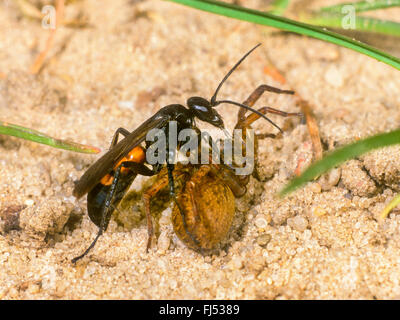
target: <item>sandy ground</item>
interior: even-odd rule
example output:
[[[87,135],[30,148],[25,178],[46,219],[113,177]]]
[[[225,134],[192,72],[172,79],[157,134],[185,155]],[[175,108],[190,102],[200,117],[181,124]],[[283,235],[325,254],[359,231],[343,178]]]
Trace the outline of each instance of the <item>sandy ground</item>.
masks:
[[[86,198],[78,201],[72,196],[73,183],[98,156],[72,153],[4,136],[0,137],[0,299],[366,299],[400,299],[400,217],[395,211],[381,224],[376,216],[398,192],[400,173],[399,147],[388,148],[352,161],[284,199],[279,199],[275,194],[293,175],[299,160],[308,165],[312,156],[311,142],[305,125],[298,120],[271,117],[286,130],[282,138],[260,141],[258,179],[251,179],[246,196],[237,201],[236,218],[225,249],[212,256],[203,256],[185,247],[173,232],[170,220],[171,208],[167,197],[160,197],[154,219],[158,225],[157,244],[146,254],[147,229],[140,197],[146,178],[137,178],[106,232],[92,252],[75,266],[69,262],[89,245],[97,231],[86,215]],[[74,29],[64,27],[57,31],[55,42],[42,72],[36,77],[28,73],[29,67],[45,44],[47,33],[38,22],[23,17],[13,1],[1,1],[0,7],[0,118],[63,138],[94,145],[106,150],[116,129],[122,127],[133,130],[162,106],[172,103],[183,103],[192,95],[210,97],[224,74],[245,52],[258,43],[263,43],[231,77],[221,92],[221,96],[242,102],[259,83],[281,86],[264,72],[269,60],[286,74],[288,81],[286,88],[293,88],[312,104],[321,133],[324,149],[328,150],[365,136],[398,128],[400,121],[399,75],[396,70],[363,55],[312,39],[282,33],[160,1],[103,1],[86,0],[73,2],[66,7],[66,18],[74,19],[79,15],[88,21],[89,27]],[[288,111],[299,111],[292,97],[265,94],[257,106],[269,105]],[[231,106],[221,106],[219,110],[230,129],[235,122],[236,110]],[[277,132],[269,125],[260,120],[256,126],[260,132]],[[395,20],[400,18],[400,9],[389,9],[384,16]],[[266,2],[243,1],[244,5],[262,9]],[[333,4],[339,1],[314,1],[312,5]]]

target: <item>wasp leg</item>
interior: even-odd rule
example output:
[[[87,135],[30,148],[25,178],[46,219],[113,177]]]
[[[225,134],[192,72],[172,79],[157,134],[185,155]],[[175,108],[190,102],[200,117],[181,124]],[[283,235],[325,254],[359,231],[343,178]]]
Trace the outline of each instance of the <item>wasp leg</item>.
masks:
[[[81,259],[89,253],[89,252],[95,245],[100,236],[102,235],[106,228],[104,227],[109,224],[107,223],[111,217],[112,216],[108,213],[110,212],[111,202],[115,193],[116,188],[121,170],[124,164],[123,162],[116,170],[114,176],[114,178],[111,185],[109,193],[107,195],[104,206],[102,212],[102,216],[100,226],[97,235],[93,241],[83,254],[79,256],[72,259],[71,262],[74,263]]]
[[[174,201],[176,199],[175,188],[173,174],[174,168],[174,164],[167,164],[168,183],[169,187],[169,193],[171,197],[173,197]]]
[[[144,205],[144,209],[146,214],[148,231],[148,240],[146,249],[147,253],[150,247],[151,247],[151,243],[154,232],[153,227],[151,216],[150,203],[151,199],[162,189],[168,185],[169,185],[169,179],[168,172],[163,171],[159,174],[156,182],[148,189],[143,194],[142,198]],[[184,171],[175,170],[172,175],[175,175],[175,179],[180,179],[188,173]]]
[[[134,172],[141,175],[146,176],[152,176],[156,174],[157,172],[149,168],[143,164],[130,161],[128,161],[121,163],[121,165],[124,168],[128,168],[132,170]]]
[[[294,91],[290,90],[284,90],[263,84],[257,87],[243,103],[244,104],[248,106],[252,107],[264,92],[271,92],[279,94],[294,94]],[[247,110],[244,108],[240,108],[239,112],[238,113],[238,123],[239,123],[245,119],[245,115]]]
[[[118,139],[120,133],[121,134],[125,137],[127,137],[130,133],[127,129],[120,127],[115,132],[109,149],[111,149],[118,143]]]
[[[100,236],[105,232],[112,214],[114,207],[112,204],[112,200],[114,197],[117,186],[119,180],[120,174],[122,168],[128,168],[137,173],[146,176],[150,176],[155,175],[153,171],[142,164],[129,161],[120,164],[120,166],[116,169],[110,189],[108,193],[102,210],[100,227],[97,235],[91,244],[83,254],[71,260],[74,264],[75,262],[81,259],[89,253],[89,252],[95,245]]]

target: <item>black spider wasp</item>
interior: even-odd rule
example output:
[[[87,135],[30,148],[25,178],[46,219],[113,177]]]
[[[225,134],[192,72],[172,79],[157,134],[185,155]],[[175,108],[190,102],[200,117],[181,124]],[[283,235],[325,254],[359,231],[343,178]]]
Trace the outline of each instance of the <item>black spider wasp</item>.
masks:
[[[98,226],[99,230],[97,235],[91,244],[82,255],[76,257],[71,261],[74,263],[85,256],[94,246],[98,239],[106,230],[113,212],[115,208],[121,200],[137,175],[151,176],[157,174],[163,167],[159,165],[152,165],[151,169],[146,165],[145,153],[148,143],[144,149],[140,144],[144,142],[147,134],[150,130],[156,128],[167,131],[169,121],[176,121],[178,134],[181,130],[190,128],[200,132],[195,123],[196,118],[206,122],[220,129],[224,129],[224,123],[222,118],[214,108],[222,103],[231,104],[249,110],[268,121],[282,132],[280,128],[262,113],[244,104],[229,100],[217,100],[217,95],[223,84],[244,59],[260,45],[259,43],[242,57],[225,76],[219,84],[214,94],[209,101],[201,97],[190,97],[187,101],[187,107],[180,104],[171,104],[162,108],[135,130],[131,132],[123,128],[119,128],[114,135],[109,151],[96,161],[83,175],[76,183],[72,194],[78,199],[87,193],[87,207],[90,220]],[[167,161],[167,167],[170,196],[176,199],[173,176],[174,164]],[[261,90],[277,93],[293,94],[295,92],[288,90],[283,90],[269,86],[263,85]],[[149,249],[151,242],[152,228],[151,217],[147,215],[149,239],[146,247]],[[125,138],[118,142],[119,133]],[[185,225],[186,233],[191,236]],[[180,210],[184,222],[183,211]],[[169,143],[167,139],[167,148]]]

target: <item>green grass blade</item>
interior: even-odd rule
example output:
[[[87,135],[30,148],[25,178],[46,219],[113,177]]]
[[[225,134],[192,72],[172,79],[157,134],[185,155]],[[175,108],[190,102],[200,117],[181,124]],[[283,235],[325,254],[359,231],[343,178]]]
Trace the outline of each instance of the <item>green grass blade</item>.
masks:
[[[377,49],[339,34],[325,30],[321,28],[282,17],[267,13],[226,3],[213,0],[167,0],[171,1],[205,11],[245,21],[277,28],[282,30],[294,32],[329,42],[351,49],[369,56],[388,64],[400,70],[400,59],[399,59]]]
[[[392,21],[386,20],[382,20],[374,18],[361,16],[357,16],[355,20],[355,30],[360,31],[367,32],[371,32],[389,35],[394,36],[400,36],[400,23]],[[343,28],[342,22],[343,20],[343,16],[338,14],[315,13],[307,17],[303,17],[301,21],[315,25],[327,27],[339,28]]]
[[[295,178],[279,192],[282,197],[283,196],[293,191],[307,182],[312,180],[329,170],[341,164],[346,161],[362,155],[372,150],[396,144],[400,144],[400,129],[391,132],[377,135],[358,141],[340,148],[328,154],[321,160],[316,162],[304,171],[301,176]]]
[[[382,9],[384,9],[392,7],[400,6],[400,0],[375,0],[373,1],[364,1],[344,3],[342,4],[332,6],[324,7],[320,9],[321,12],[342,13],[342,7],[348,5],[353,6],[356,12],[361,12]]]
[[[1,121],[0,122],[0,134],[12,136],[39,143],[48,145],[56,148],[63,149],[76,152],[85,153],[97,153],[101,151],[98,148],[64,140],[53,138],[47,135],[33,129],[27,128],[17,125]]]
[[[274,0],[270,7],[269,13],[280,16],[283,15],[289,4],[289,0]]]
[[[379,216],[380,221],[381,220],[384,220],[389,214],[392,210],[400,204],[400,195],[397,195],[384,209]]]

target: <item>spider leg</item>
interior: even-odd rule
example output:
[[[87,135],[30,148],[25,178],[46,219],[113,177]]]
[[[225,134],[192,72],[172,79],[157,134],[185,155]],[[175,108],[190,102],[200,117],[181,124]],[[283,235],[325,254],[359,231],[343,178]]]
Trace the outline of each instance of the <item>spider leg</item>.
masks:
[[[252,107],[265,91],[280,94],[294,94],[294,91],[288,90],[284,90],[263,84],[263,85],[258,86],[249,96],[243,103],[244,104],[250,107]],[[238,113],[238,124],[239,126],[240,122],[244,121],[247,109],[241,108],[240,109]]]

